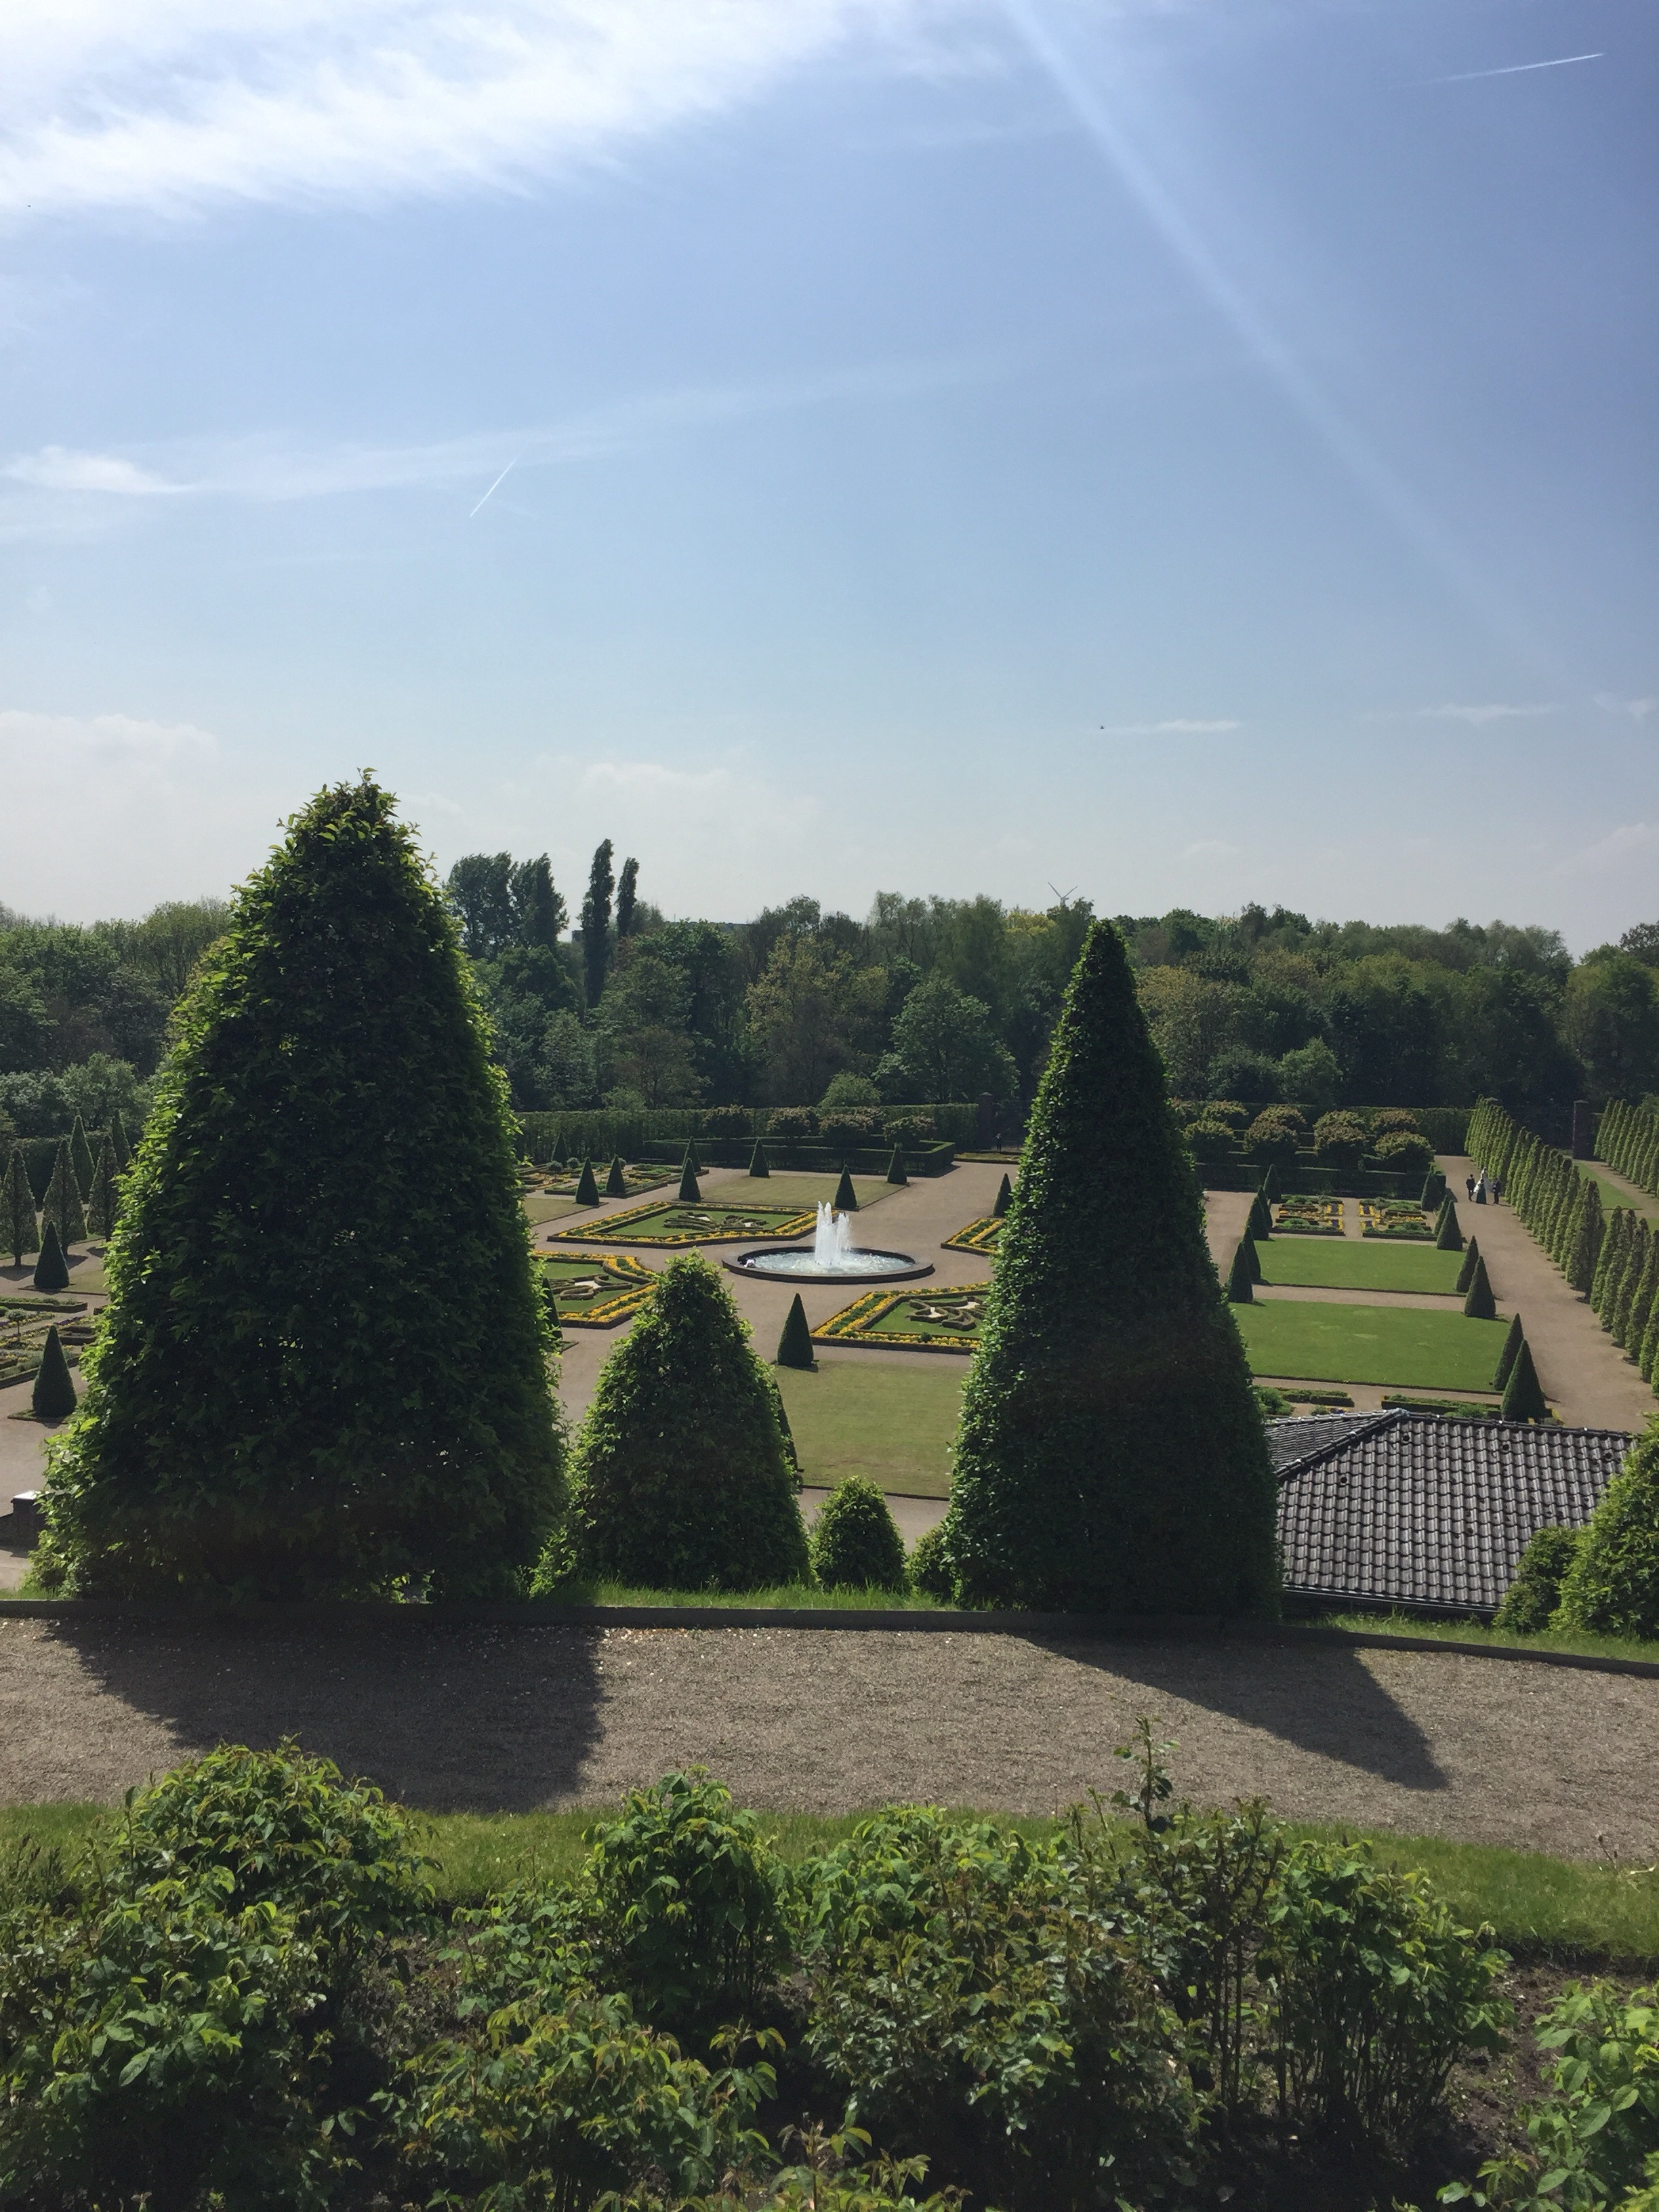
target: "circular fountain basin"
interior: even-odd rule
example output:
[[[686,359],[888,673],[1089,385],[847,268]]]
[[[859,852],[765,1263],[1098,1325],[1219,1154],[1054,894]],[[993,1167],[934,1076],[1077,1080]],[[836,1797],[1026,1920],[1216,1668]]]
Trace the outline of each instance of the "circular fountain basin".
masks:
[[[727,1269],[750,1276],[787,1282],[853,1284],[919,1279],[933,1273],[933,1264],[917,1261],[914,1255],[889,1250],[847,1250],[836,1264],[824,1264],[812,1245],[761,1248],[724,1260]]]

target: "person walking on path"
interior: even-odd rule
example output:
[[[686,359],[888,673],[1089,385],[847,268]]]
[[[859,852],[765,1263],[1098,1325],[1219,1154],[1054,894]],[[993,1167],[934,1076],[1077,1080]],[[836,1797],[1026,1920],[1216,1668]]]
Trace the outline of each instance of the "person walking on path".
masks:
[[[1472,1172],[1466,1176],[1466,1188],[1469,1201],[1473,1203],[1474,1200],[1475,1188],[1475,1177]]]
[[[1503,1187],[1501,1177],[1493,1177],[1490,1187],[1492,1203],[1496,1205],[1501,1203]]]
[[[1487,1187],[1484,1175],[1475,1183],[1473,1195],[1474,1204],[1484,1206],[1487,1201]]]

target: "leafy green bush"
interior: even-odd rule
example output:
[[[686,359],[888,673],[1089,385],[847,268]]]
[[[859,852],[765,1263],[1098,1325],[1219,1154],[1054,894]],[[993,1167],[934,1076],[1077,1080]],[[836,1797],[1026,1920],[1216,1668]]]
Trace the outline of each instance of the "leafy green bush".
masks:
[[[1210,1118],[1201,1118],[1188,1124],[1184,1133],[1187,1146],[1194,1162],[1200,1165],[1212,1165],[1232,1160],[1237,1157],[1233,1131],[1224,1123]]]
[[[1659,1637],[1659,1416],[1653,1418],[1592,1514],[1561,1589],[1560,1625],[1611,1634],[1646,1638]]]
[[[812,1108],[802,1106],[776,1108],[769,1115],[766,1134],[781,1140],[803,1141],[815,1137],[818,1127],[817,1115]]]
[[[1244,1133],[1242,1147],[1249,1158],[1259,1165],[1273,1164],[1286,1168],[1294,1162],[1298,1147],[1300,1116],[1285,1108],[1270,1108],[1256,1116]]]
[[[750,1812],[735,1808],[726,1786],[696,1770],[666,1776],[653,1788],[629,1793],[619,1818],[598,1828],[586,1870],[593,1906],[593,1942],[601,1984],[626,1990],[644,2018],[676,2033],[708,2039],[722,2024],[751,2021],[788,1964],[788,1874]]]
[[[881,1114],[871,1108],[848,1108],[819,1114],[819,1140],[833,1149],[847,1151],[878,1143],[884,1133]]]
[[[957,1582],[945,1550],[944,1524],[939,1522],[922,1534],[910,1551],[908,1562],[908,1577],[912,1588],[919,1594],[932,1597],[943,1605],[954,1606],[957,1601]]]
[[[1518,1562],[1515,1575],[1493,1617],[1493,1626],[1521,1632],[1534,1632],[1548,1626],[1559,1604],[1563,1581],[1578,1550],[1583,1531],[1550,1525],[1536,1530]]]
[[[906,1581],[904,1546],[883,1492],[868,1479],[854,1475],[845,1478],[831,1492],[819,1510],[811,1534],[811,1565],[817,1582],[824,1588],[874,1588],[902,1590]]]
[[[702,1115],[703,1135],[712,1139],[746,1139],[751,1134],[752,1119],[750,1109],[734,1104],[708,1108]]]
[[[1421,1136],[1423,1133],[1417,1115],[1409,1109],[1380,1109],[1370,1115],[1370,1128],[1374,1139],[1396,1133],[1405,1133]]]
[[[1323,1115],[1315,1122],[1313,1133],[1316,1152],[1321,1161],[1341,1168],[1356,1168],[1370,1146],[1370,1139],[1364,1123],[1352,1113],[1337,1111]]]
[[[883,1133],[888,1142],[913,1149],[936,1142],[938,1134],[937,1124],[933,1116],[920,1113],[889,1114],[883,1117]]]
[[[579,1571],[641,1587],[750,1589],[805,1578],[808,1546],[797,1499],[799,1479],[781,1431],[775,1384],[756,1354],[722,1280],[704,1261],[685,1255],[671,1261],[650,1303],[605,1364],[574,1453],[570,1527]],[[567,1556],[556,1543],[545,1555],[534,1587],[544,1592],[564,1578]]]
[[[1433,1164],[1433,1152],[1426,1139],[1401,1129],[1382,1136],[1376,1141],[1373,1155],[1381,1171],[1414,1176],[1426,1173]]]

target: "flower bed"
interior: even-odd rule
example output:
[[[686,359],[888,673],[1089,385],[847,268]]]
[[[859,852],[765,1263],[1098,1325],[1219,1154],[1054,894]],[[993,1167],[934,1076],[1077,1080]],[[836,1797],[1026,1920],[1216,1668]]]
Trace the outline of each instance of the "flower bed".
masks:
[[[1344,1207],[1341,1199],[1295,1194],[1279,1202],[1274,1224],[1274,1233],[1308,1235],[1342,1236]]]
[[[1420,1206],[1408,1201],[1360,1200],[1359,1207],[1363,1237],[1431,1243],[1435,1231],[1425,1219]]]
[[[656,1285],[656,1276],[644,1263],[625,1254],[586,1259],[548,1256],[540,1261],[544,1281],[552,1290],[560,1325],[608,1329],[633,1316],[649,1298]]]
[[[966,1250],[984,1255],[994,1255],[1004,1224],[1002,1217],[988,1217],[971,1221],[943,1242],[941,1249]]]
[[[765,1237],[781,1240],[802,1235],[814,1228],[816,1211],[783,1208],[724,1209],[660,1203],[619,1213],[591,1218],[581,1224],[554,1232],[549,1242],[636,1245],[656,1248],[679,1249],[702,1243],[746,1241]]]
[[[868,1292],[811,1331],[814,1341],[878,1348],[920,1349],[960,1352],[972,1352],[977,1342],[990,1284],[977,1283],[932,1292],[896,1293],[884,1290]]]

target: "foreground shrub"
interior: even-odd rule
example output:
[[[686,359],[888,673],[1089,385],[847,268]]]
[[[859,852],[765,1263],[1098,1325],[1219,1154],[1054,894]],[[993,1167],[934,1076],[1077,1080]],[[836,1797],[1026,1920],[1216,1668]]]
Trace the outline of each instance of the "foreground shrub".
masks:
[[[872,1587],[896,1590],[903,1589],[906,1580],[904,1546],[883,1492],[867,1479],[854,1475],[848,1477],[831,1492],[817,1516],[811,1535],[811,1565],[817,1582],[826,1589]]]
[[[1578,1550],[1583,1531],[1552,1525],[1536,1530],[1518,1562],[1515,1575],[1493,1616],[1493,1626],[1522,1632],[1534,1632],[1547,1626],[1559,1603],[1563,1581]]]
[[[781,1429],[778,1395],[719,1275],[700,1258],[679,1257],[668,1263],[652,1301],[605,1363],[574,1454],[570,1524],[576,1567],[584,1574],[657,1588],[744,1589],[802,1580],[808,1572],[807,1543],[797,1499],[799,1480]],[[569,1557],[556,1544],[546,1553],[535,1585],[540,1591],[556,1586],[568,1571]]]
[[[1593,1513],[1561,1587],[1560,1625],[1612,1635],[1651,1639],[1659,1636],[1659,1416],[1653,1418]]]
[[[908,1574],[912,1587],[918,1594],[932,1597],[943,1605],[955,1605],[957,1601],[957,1584],[946,1552],[942,1522],[922,1533],[908,1554]]]

